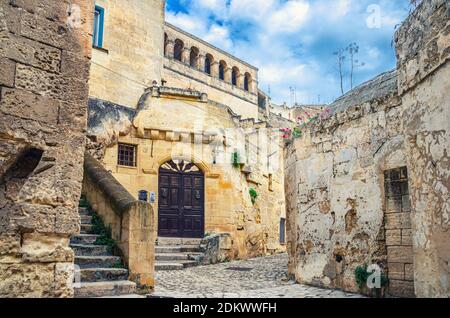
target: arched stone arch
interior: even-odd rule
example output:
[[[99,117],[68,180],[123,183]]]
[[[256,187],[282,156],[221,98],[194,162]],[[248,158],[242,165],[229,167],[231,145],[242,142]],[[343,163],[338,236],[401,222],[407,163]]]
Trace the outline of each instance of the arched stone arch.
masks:
[[[226,78],[227,64],[224,60],[221,60],[219,63],[219,73],[218,75],[219,79],[225,81]]]
[[[176,39],[174,43],[174,59],[175,59],[181,62],[183,61],[183,59],[184,43],[182,40],[178,39]]]
[[[214,62],[214,58],[211,54],[207,53],[205,57],[205,68],[204,70],[206,74],[212,75],[212,66]]]
[[[189,62],[190,66],[194,68],[198,68],[199,56],[199,50],[197,47],[193,46],[192,46],[190,50],[190,57]]]
[[[252,77],[250,73],[246,72],[244,76],[244,90],[250,92],[252,92],[252,85],[253,85],[252,81]]]
[[[239,68],[235,66],[235,67],[232,68],[232,80],[231,78],[232,85],[239,87],[240,87],[240,72]]]
[[[165,163],[171,160],[183,160],[193,162],[205,175],[209,174],[211,170],[207,164],[207,163],[203,161],[200,157],[194,154],[194,155],[175,154],[169,153],[171,154],[166,154],[159,157],[156,161],[156,167],[154,167],[154,170],[158,171],[159,168]]]

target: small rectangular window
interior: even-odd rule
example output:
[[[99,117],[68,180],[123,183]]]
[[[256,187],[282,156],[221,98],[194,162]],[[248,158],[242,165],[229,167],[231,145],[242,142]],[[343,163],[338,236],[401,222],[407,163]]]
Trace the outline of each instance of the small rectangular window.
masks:
[[[286,231],[286,220],[285,218],[281,218],[280,221],[280,244],[282,244],[282,245],[286,243],[285,237]]]
[[[103,7],[95,6],[94,19],[93,40],[93,46],[95,47],[102,48],[103,46],[103,38],[104,18],[104,11]]]
[[[119,144],[118,147],[118,165],[132,167],[136,167],[137,165],[137,159],[136,161],[137,153],[137,146],[133,145],[125,144]]]

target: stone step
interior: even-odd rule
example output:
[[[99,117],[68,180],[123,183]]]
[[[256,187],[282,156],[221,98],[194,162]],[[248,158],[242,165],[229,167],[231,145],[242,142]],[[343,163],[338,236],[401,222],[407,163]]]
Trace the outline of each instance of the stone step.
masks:
[[[195,260],[195,257],[198,257],[202,255],[202,253],[158,253],[155,255],[155,259],[159,261],[168,261],[187,260]]]
[[[113,281],[109,282],[92,282],[82,283],[74,288],[75,297],[80,298],[99,297],[112,296],[116,296],[134,294],[136,290],[136,285],[134,282],[126,281]]]
[[[92,228],[92,224],[81,224],[81,233],[84,234],[89,234]]]
[[[161,246],[159,245],[155,247],[155,253],[159,254],[160,253],[196,253],[200,252],[200,250],[199,246],[186,245],[174,246]]]
[[[176,245],[174,246],[183,245],[192,245],[199,246],[202,240],[203,239],[195,238],[172,238],[158,237],[158,245],[165,246],[171,246]]]
[[[107,256],[111,255],[111,252],[108,246],[104,245],[96,245],[90,244],[86,245],[80,244],[71,244],[71,247],[74,251],[76,256]]]
[[[80,277],[74,276],[82,281],[80,282],[89,282],[112,281],[119,281],[128,279],[128,270],[120,268],[85,268],[75,272],[75,275],[79,274]]]
[[[84,224],[92,224],[92,216],[90,215],[80,215],[81,223]]]
[[[78,234],[80,235],[76,235],[71,238],[71,244],[91,244],[95,243],[95,242],[99,236],[100,235],[90,234]]]
[[[121,258],[117,256],[75,256],[75,264],[81,267],[82,268],[111,268],[115,266],[117,264],[121,262]]]
[[[183,261],[157,261],[155,264],[155,270],[159,271],[166,270],[181,270],[186,268],[193,267],[199,265],[197,261]]]
[[[88,208],[80,207],[79,206],[78,211],[80,215],[85,215],[92,216],[92,213]]]

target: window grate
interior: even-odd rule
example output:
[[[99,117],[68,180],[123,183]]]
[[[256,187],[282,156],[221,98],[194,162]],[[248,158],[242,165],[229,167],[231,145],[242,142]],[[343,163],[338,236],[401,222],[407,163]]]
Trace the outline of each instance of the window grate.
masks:
[[[118,164],[122,166],[136,167],[136,159],[137,147],[134,145],[123,144],[119,144],[118,151]]]

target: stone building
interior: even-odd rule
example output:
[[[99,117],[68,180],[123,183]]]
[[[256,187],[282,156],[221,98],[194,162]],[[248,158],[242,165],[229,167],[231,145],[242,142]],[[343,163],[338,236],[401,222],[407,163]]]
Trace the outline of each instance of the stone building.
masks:
[[[397,69],[383,74],[351,91],[330,105],[334,113],[311,125],[300,138],[288,145],[285,151],[286,200],[288,221],[289,272],[300,282],[309,284],[375,295],[374,291],[356,284],[355,269],[375,265],[388,280],[381,279],[382,292],[391,296],[450,297],[449,192],[450,96],[450,44],[449,1],[433,0],[424,2],[406,20],[397,31],[394,39],[398,61]]]
[[[208,234],[226,234],[230,237],[222,245],[228,258],[245,258],[284,250],[284,244],[280,239],[285,217],[284,194],[283,154],[278,127],[291,123],[282,119],[274,126],[266,121],[259,121],[260,114],[258,100],[258,69],[222,50],[164,21],[164,1],[134,1],[133,5],[119,0],[97,0],[96,6],[102,31],[92,53],[89,100],[88,149],[136,199],[140,191],[146,191],[155,212],[155,236],[162,238],[202,238]],[[257,199],[253,201],[250,192],[256,193]]]
[[[83,156],[85,149],[86,118],[91,42],[93,3],[85,0],[61,1],[29,1],[23,0],[11,1],[1,0],[0,5],[0,232],[0,297],[73,297],[72,287],[74,254],[69,245],[70,236],[80,231],[77,207],[83,178]]]

